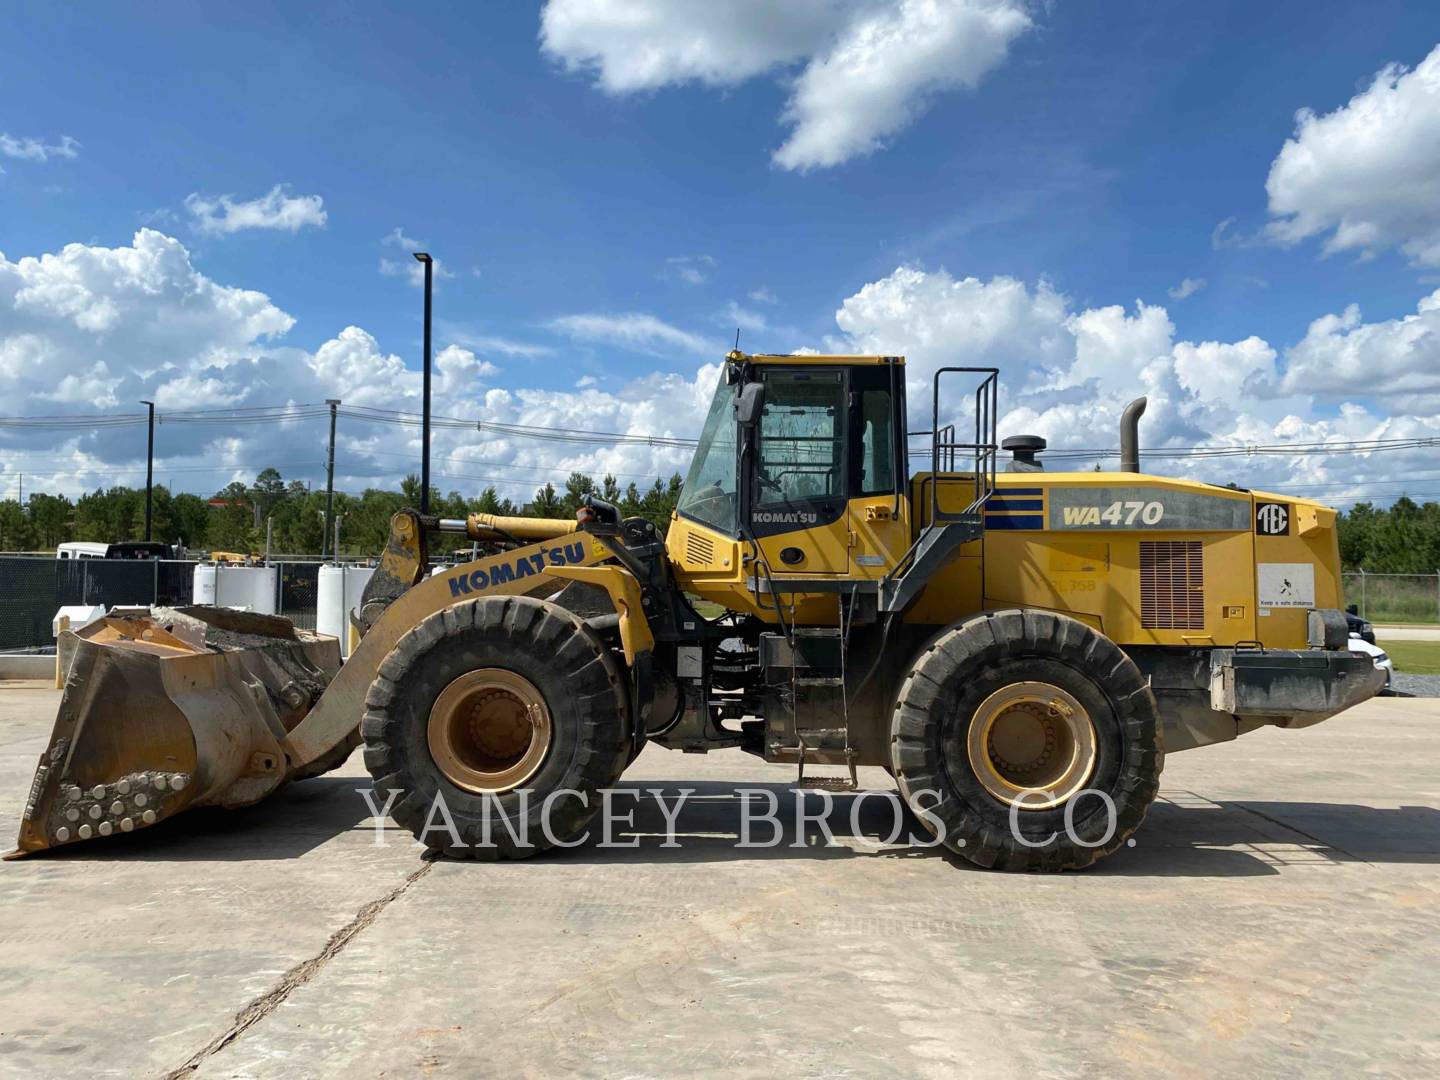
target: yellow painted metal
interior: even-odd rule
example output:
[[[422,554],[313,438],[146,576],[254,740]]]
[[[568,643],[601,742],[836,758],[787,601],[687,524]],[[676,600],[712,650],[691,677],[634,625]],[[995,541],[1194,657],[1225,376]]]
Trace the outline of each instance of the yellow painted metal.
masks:
[[[462,674],[447,686],[432,705],[427,722],[427,745],[438,768],[458,787],[479,794],[509,792],[529,780],[542,765],[550,749],[554,732],[550,712],[542,695],[529,680],[515,672],[500,668],[484,668]]]
[[[467,537],[476,541],[533,540],[549,540],[559,538],[575,531],[578,523],[572,519],[530,518],[473,513],[466,518]]]
[[[579,567],[593,566],[611,557],[608,551],[588,534],[579,531],[474,561],[424,579],[397,598],[368,631],[314,709],[283,741],[285,753],[294,766],[313,761],[354,731],[364,712],[364,699],[377,668],[402,636],[430,614],[467,598],[489,595],[544,595],[557,591],[560,579]],[[630,576],[621,566],[606,567],[611,574]],[[515,574],[522,561],[528,568],[524,575]],[[631,630],[632,640],[642,639]],[[622,640],[626,619],[622,617]]]
[[[783,364],[788,366],[829,365],[874,366],[894,363],[904,365],[904,358],[875,355],[803,355],[781,354],[742,354],[732,353],[730,357],[745,360],[758,364]]]
[[[1313,565],[1316,608],[1342,606],[1334,511],[1309,501],[1144,474],[1047,472],[1000,474],[984,537],[965,545],[930,581],[904,619],[915,625],[945,625],[979,610],[1018,606],[1052,610],[1073,616],[1123,644],[1228,646],[1257,640],[1272,648],[1305,648],[1308,604],[1287,609],[1259,604],[1256,563]],[[804,578],[875,581],[889,573],[928,519],[931,477],[919,473],[896,519],[893,498],[854,499],[839,522],[762,538],[757,547],[676,515],[666,546],[682,589],[730,609],[775,622],[774,603],[768,593],[756,594],[757,554],[777,582]],[[1194,496],[1235,504],[1224,529],[1060,528],[1048,517],[1049,494],[1059,490],[1141,489],[1156,501]],[[1141,545],[1156,541],[1194,541],[1200,545],[1204,603],[1202,625],[1168,628],[1145,626],[1141,604]],[[801,624],[827,624],[837,619],[835,592],[797,593],[785,613]],[[1256,501],[1284,503],[1294,523],[1288,536],[1257,536],[1252,526]],[[1007,489],[1036,490],[1041,528],[998,528],[997,519],[1037,516],[1037,511],[1005,509]],[[974,498],[973,481],[966,475],[941,475],[939,503],[944,510],[960,511]],[[806,558],[788,567],[778,557],[785,547],[799,548]]]
[[[633,575],[624,567],[615,564],[591,567],[566,566],[550,568],[549,573],[558,578],[585,582],[605,589],[617,611],[622,648],[628,663],[632,664],[640,653],[652,651],[654,647],[654,638],[644,614],[640,587]]]
[[[1087,711],[1075,697],[1062,688],[1046,682],[1022,681],[999,688],[980,704],[967,729],[967,755],[972,769],[985,790],[1000,802],[1030,811],[1054,809],[1083,789],[1093,773],[1098,756],[1096,728]]]
[[[57,644],[54,680],[54,689],[63,689],[64,683],[64,672],[62,666],[63,655]],[[71,621],[69,615],[60,616],[58,627],[60,634],[69,631]],[[57,640],[59,635],[57,632]]]

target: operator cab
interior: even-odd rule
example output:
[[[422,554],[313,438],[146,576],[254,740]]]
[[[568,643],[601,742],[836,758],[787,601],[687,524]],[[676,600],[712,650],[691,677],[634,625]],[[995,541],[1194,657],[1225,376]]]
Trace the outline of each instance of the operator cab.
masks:
[[[718,385],[676,510],[682,517],[759,548],[769,573],[777,578],[813,579],[819,588],[825,579],[878,577],[902,555],[909,540],[905,458],[903,357],[745,355],[733,352]]]

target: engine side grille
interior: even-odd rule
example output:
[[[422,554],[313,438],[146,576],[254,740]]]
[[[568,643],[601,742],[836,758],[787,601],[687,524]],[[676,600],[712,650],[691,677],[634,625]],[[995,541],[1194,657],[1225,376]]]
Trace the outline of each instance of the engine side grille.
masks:
[[[1153,629],[1204,629],[1205,623],[1202,547],[1201,541],[1140,541],[1141,597],[1141,626]]]
[[[688,563],[693,566],[708,566],[714,563],[715,554],[713,541],[702,534],[694,532],[688,532],[686,537],[685,558]]]

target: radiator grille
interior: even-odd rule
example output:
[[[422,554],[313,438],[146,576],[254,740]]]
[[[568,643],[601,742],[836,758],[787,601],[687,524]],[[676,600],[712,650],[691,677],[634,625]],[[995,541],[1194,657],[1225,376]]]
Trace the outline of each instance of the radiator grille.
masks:
[[[686,538],[685,556],[687,562],[694,566],[708,566],[714,562],[714,548],[713,541],[704,535],[689,531]]]
[[[1141,626],[1153,629],[1203,629],[1205,624],[1203,581],[1202,546],[1201,541],[1141,541],[1140,547],[1141,591]]]

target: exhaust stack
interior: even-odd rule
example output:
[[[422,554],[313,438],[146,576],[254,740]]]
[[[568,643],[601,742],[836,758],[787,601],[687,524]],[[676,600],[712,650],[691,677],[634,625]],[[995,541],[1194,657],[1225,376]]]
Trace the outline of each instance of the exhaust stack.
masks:
[[[1120,429],[1120,470],[1125,472],[1140,473],[1138,428],[1139,420],[1146,410],[1147,398],[1143,396],[1130,402],[1125,408],[1122,414]]]

